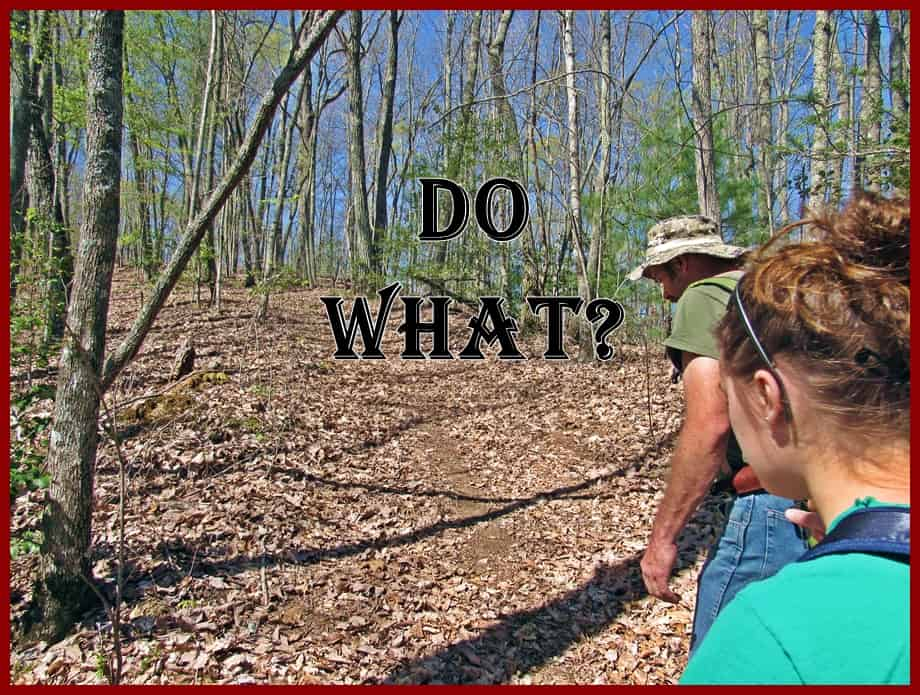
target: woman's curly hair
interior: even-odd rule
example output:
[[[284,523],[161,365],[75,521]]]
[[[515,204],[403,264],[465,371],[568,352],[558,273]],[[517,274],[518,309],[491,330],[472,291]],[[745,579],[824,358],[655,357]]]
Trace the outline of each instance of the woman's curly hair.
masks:
[[[817,213],[783,229],[751,259],[737,290],[759,340],[772,358],[781,355],[808,381],[815,408],[839,419],[841,426],[854,427],[864,434],[910,436],[910,205],[908,199],[886,199],[870,193],[859,193],[838,212]],[[725,317],[717,328],[724,370],[735,377],[751,376],[763,364],[739,318],[737,307],[730,301]],[[778,243],[791,229],[805,225],[808,241],[783,245]]]

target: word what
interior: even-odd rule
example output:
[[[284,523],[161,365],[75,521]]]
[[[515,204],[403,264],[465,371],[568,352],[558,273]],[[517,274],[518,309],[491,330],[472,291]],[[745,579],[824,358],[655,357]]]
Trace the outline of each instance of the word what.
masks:
[[[393,304],[403,286],[396,282],[376,292],[380,300],[376,318],[372,320],[367,298],[357,297],[346,325],[342,298],[330,296],[321,297],[336,344],[335,359],[385,359],[380,346]],[[405,335],[405,346],[400,356],[404,359],[455,359],[448,347],[449,330],[448,311],[452,301],[451,297],[435,296],[427,298],[432,307],[432,321],[422,321],[420,315],[421,297],[401,296],[405,311],[403,323],[398,326],[397,333]],[[478,360],[486,359],[480,348],[483,341],[489,346],[499,343],[498,359],[507,360],[527,359],[518,349],[513,335],[519,331],[516,319],[504,313],[502,297],[480,297],[478,315],[469,320],[470,337],[459,355],[459,359]],[[568,296],[538,296],[524,298],[534,316],[546,309],[547,340],[543,358],[558,360],[570,358],[564,349],[563,341],[565,312],[570,311],[577,315],[584,303],[583,298]],[[612,348],[606,344],[606,337],[623,323],[625,316],[624,308],[619,302],[605,298],[597,298],[588,303],[584,314],[593,327],[596,355],[601,360],[609,360],[613,354]],[[421,350],[420,340],[423,334],[432,335],[432,348],[427,354]],[[359,332],[364,348],[360,355],[353,349]]]

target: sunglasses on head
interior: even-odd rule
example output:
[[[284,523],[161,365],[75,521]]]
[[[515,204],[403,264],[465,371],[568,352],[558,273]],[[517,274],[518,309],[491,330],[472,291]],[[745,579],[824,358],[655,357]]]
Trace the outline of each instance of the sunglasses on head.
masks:
[[[751,340],[756,350],[771,374],[776,380],[779,386],[784,409],[786,416],[791,419],[791,412],[786,390],[782,379],[775,363],[768,354],[757,336],[751,321],[743,305],[739,291],[739,285],[736,285],[732,293],[731,298],[737,308],[743,325],[748,336]]]

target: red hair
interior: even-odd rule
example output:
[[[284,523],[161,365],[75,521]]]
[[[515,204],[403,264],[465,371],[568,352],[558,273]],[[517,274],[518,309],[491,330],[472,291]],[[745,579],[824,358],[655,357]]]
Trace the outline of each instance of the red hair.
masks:
[[[885,434],[909,438],[910,416],[910,200],[886,198],[861,192],[840,211],[818,213],[787,227],[754,256],[737,290],[759,340],[772,359],[780,355],[805,377],[815,409],[837,419],[840,425],[874,437]],[[763,363],[741,322],[733,301],[718,329],[723,369],[734,377],[750,377]],[[778,243],[791,229],[804,225],[809,229],[809,241],[783,245]]]

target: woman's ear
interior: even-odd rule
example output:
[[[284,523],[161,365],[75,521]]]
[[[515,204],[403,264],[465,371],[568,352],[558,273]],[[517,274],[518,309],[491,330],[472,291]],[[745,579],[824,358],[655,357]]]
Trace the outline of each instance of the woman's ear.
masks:
[[[759,369],[753,374],[752,405],[757,416],[763,418],[772,426],[786,420],[781,387],[775,376],[769,371],[765,369]]]

